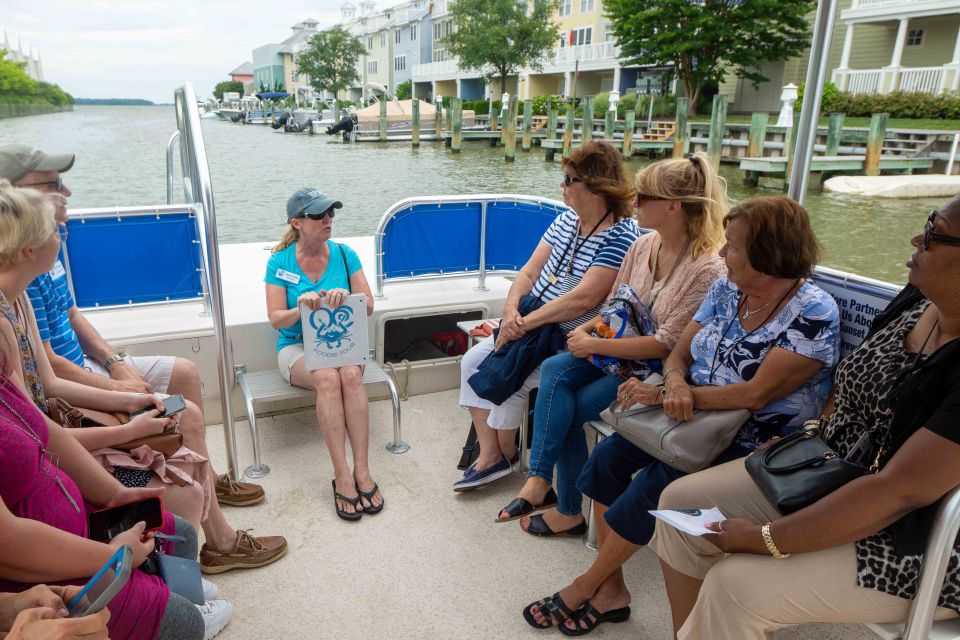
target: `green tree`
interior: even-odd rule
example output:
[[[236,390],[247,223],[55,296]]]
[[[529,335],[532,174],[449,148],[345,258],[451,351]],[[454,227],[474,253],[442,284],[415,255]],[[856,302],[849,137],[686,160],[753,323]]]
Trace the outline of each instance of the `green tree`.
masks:
[[[798,55],[809,46],[810,29],[807,15],[816,8],[816,0],[606,0],[606,15],[611,21],[614,35],[621,48],[621,58],[624,64],[658,65],[671,67],[670,74],[681,79],[693,113],[701,89],[707,82],[720,83],[729,71],[757,85],[768,80],[758,71],[762,64]]]
[[[412,80],[407,80],[397,85],[395,89],[395,97],[399,100],[404,100],[412,98]]]
[[[512,0],[472,0],[453,3],[449,10],[456,30],[446,37],[449,52],[458,58],[460,68],[478,70],[488,79],[499,79],[501,91],[505,90],[507,77],[527,67],[537,71],[541,70],[543,58],[553,49],[559,38],[559,29],[552,16],[556,8],[556,0],[531,0]]]
[[[222,100],[224,92],[236,92],[243,96],[244,91],[242,82],[229,80],[231,81],[223,81],[218,83],[213,90],[213,94],[218,100]]]
[[[331,29],[318,33],[309,39],[307,49],[300,54],[297,63],[297,72],[309,76],[311,85],[316,92],[327,90],[336,95],[342,90],[358,82],[360,78],[357,69],[357,62],[367,52],[360,39],[352,35],[344,28],[337,26]]]
[[[7,53],[6,49],[0,49],[0,103],[17,104],[49,104],[61,106],[73,103],[75,99],[56,85],[40,81],[35,81],[26,74],[26,63],[10,61],[5,58]]]

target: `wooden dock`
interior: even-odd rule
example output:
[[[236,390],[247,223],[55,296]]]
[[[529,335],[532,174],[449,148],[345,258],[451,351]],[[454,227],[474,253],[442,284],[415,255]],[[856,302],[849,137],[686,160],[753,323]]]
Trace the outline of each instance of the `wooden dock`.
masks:
[[[842,156],[815,156],[811,158],[810,172],[822,174],[821,178],[822,182],[834,174],[848,173],[862,175],[865,171],[866,155],[844,155]],[[745,172],[745,183],[756,185],[760,177],[769,175],[780,176],[787,175],[788,157],[744,157],[739,160],[739,168]],[[928,157],[919,157],[884,155],[879,158],[879,170],[888,173],[909,174],[918,169],[931,169],[935,160]]]

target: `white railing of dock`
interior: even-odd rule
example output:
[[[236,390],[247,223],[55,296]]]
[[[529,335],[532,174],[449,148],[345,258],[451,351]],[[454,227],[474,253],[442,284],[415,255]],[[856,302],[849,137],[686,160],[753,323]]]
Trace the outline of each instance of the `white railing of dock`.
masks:
[[[882,70],[849,70],[848,73],[847,92],[855,94],[876,94],[879,90],[882,74]]]
[[[899,91],[910,92],[937,93],[941,90],[944,72],[943,67],[921,67],[917,68],[903,68],[900,70]]]

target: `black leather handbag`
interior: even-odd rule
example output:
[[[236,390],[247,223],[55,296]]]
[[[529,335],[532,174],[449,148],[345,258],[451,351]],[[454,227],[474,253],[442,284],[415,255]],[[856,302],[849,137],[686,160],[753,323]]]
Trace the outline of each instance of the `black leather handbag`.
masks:
[[[844,460],[821,439],[819,425],[818,421],[805,422],[803,429],[776,441],[764,450],[747,457],[745,464],[748,472],[767,499],[784,515],[797,511],[819,500],[845,484],[874,470],[861,462],[873,456],[872,432],[861,423],[854,422],[844,425],[841,430],[853,425],[860,425],[865,430],[860,440]],[[873,462],[879,459],[882,449]]]

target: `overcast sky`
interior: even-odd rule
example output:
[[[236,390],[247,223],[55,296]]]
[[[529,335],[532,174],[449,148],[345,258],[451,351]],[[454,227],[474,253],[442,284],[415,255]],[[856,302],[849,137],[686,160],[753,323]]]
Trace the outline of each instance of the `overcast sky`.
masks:
[[[39,47],[46,80],[59,85],[75,97],[96,98],[143,98],[158,102],[172,102],[173,90],[186,80],[194,82],[199,97],[208,97],[217,82],[228,79],[227,74],[246,60],[252,60],[252,49],[263,44],[282,41],[291,34],[290,26],[308,17],[316,18],[324,28],[339,21],[339,7],[345,0],[273,0],[268,2],[247,0],[0,0],[0,26],[31,44]],[[377,8],[391,5],[380,0]]]

